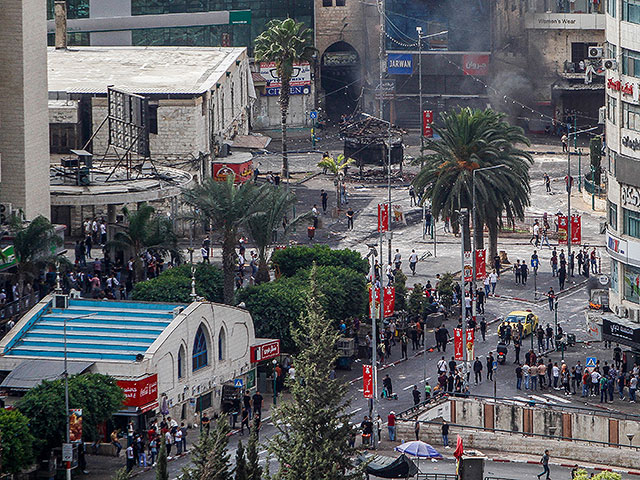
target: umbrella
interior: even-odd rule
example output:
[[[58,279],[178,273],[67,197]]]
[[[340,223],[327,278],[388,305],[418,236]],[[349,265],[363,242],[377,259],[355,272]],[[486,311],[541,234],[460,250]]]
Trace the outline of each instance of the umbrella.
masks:
[[[396,451],[420,458],[442,458],[442,455],[438,452],[430,445],[424,442],[417,440],[419,441],[412,441],[404,443],[394,448]]]

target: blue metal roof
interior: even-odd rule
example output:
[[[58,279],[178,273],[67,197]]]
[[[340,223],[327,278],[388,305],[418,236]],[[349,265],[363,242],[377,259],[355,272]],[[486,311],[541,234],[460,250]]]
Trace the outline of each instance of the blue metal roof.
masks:
[[[88,360],[110,360],[135,361],[137,355],[145,352],[174,318],[174,309],[185,305],[145,303],[122,301],[70,299],[68,309],[53,308],[51,303],[37,312],[8,345],[3,354],[35,357],[64,358],[64,319],[67,323],[67,355],[69,359]]]

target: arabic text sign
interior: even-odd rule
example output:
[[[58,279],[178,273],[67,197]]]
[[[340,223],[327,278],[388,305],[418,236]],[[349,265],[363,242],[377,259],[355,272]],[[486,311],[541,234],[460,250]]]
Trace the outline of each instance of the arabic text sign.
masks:
[[[259,345],[251,347],[250,356],[252,363],[256,363],[265,360],[271,359],[280,356],[280,340],[273,340],[266,343]]]

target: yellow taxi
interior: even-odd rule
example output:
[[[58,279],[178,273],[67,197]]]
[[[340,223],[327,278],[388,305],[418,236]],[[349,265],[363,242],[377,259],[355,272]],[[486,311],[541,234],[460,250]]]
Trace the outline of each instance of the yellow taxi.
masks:
[[[538,317],[529,310],[524,311],[513,311],[508,314],[501,324],[500,328],[506,327],[508,323],[511,327],[512,331],[517,331],[519,322],[523,325],[523,336],[527,336],[536,330],[538,326]]]

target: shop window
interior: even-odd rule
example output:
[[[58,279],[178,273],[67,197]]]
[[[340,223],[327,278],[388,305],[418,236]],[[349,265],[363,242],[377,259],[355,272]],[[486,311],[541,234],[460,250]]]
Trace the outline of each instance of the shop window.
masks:
[[[208,365],[208,348],[206,335],[206,331],[202,325],[198,329],[195,336],[194,343],[193,353],[192,358],[192,370],[195,371]]]
[[[223,361],[221,360],[225,360],[226,356],[226,336],[225,332],[223,328],[221,328],[219,333],[218,340],[218,360]]]
[[[623,208],[624,222],[624,234],[631,236],[635,238],[640,238],[640,212],[637,212],[626,209]]]
[[[212,403],[212,396],[211,392],[201,396],[197,398],[196,403],[196,411],[199,412],[203,411],[211,407]]]
[[[346,0],[335,0],[335,5],[338,6],[345,6],[346,4]]]
[[[619,292],[618,273],[618,268],[619,263],[615,259],[611,258],[611,290],[617,293]]]
[[[640,106],[638,106],[624,102],[622,102],[623,116],[623,127],[636,131],[640,131]]]
[[[617,99],[614,98],[608,95],[607,96],[607,118],[611,123],[615,125],[616,123],[616,107]]]
[[[608,223],[610,227],[614,230],[617,230],[617,204],[610,202],[608,202]]]
[[[629,301],[636,303],[640,303],[640,269],[629,265],[624,265],[624,298]]]
[[[158,134],[158,105],[149,105],[149,134]]]

